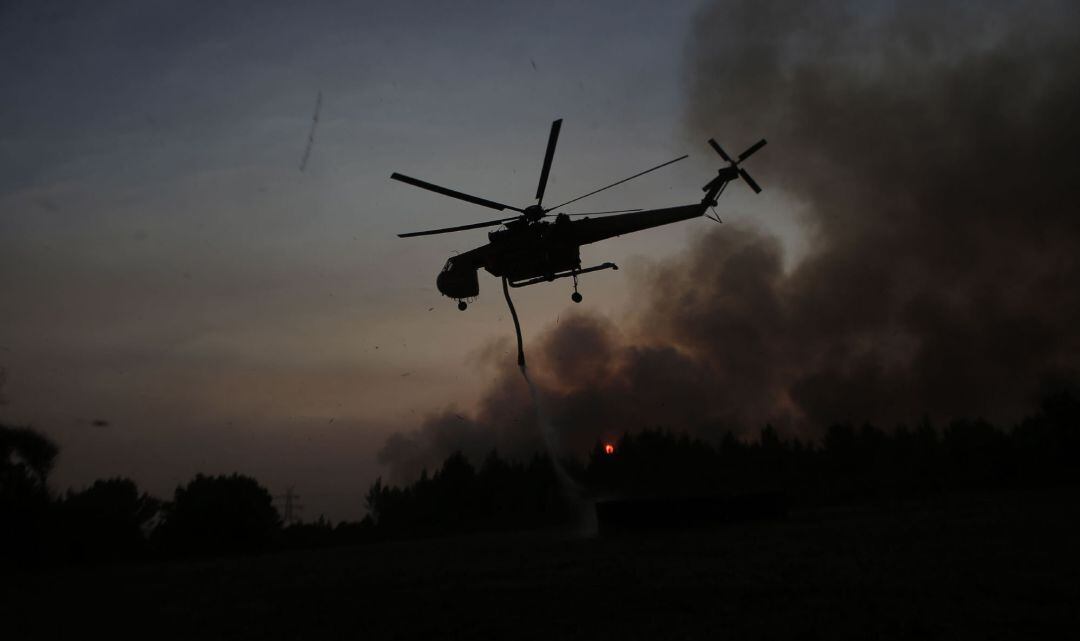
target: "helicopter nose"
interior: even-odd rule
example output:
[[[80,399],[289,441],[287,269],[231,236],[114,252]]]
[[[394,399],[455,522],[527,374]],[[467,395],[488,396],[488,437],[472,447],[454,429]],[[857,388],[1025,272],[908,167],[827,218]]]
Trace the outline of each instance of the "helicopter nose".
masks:
[[[444,271],[438,274],[436,281],[437,288],[443,295],[453,297],[452,293],[448,276],[450,272]]]
[[[444,295],[448,297],[458,299],[476,297],[479,292],[478,276],[476,270],[467,268],[458,267],[445,270],[438,275],[436,281],[437,289]]]

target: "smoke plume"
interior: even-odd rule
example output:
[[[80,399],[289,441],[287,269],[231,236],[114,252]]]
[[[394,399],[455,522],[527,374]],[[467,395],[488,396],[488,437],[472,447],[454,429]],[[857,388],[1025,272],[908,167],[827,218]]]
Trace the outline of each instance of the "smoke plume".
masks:
[[[687,132],[693,140],[768,137],[771,146],[754,158],[754,174],[767,189],[781,189],[805,206],[803,225],[810,249],[801,261],[785,271],[781,243],[761,230],[724,225],[710,231],[678,258],[653,267],[640,285],[643,305],[624,320],[579,316],[548,330],[528,352],[541,392],[567,452],[580,453],[598,439],[647,426],[665,426],[709,436],[728,430],[749,434],[767,422],[810,437],[833,421],[911,422],[926,414],[938,421],[961,415],[1008,421],[1028,409],[1045,388],[1075,383],[1080,362],[1080,117],[1080,8],[1074,3],[863,2],[736,0],[711,3],[699,15],[687,53]],[[431,418],[415,433],[391,437],[380,457],[398,473],[411,474],[454,449],[524,451],[541,445],[526,390],[509,362],[479,408],[466,417],[449,412]]]

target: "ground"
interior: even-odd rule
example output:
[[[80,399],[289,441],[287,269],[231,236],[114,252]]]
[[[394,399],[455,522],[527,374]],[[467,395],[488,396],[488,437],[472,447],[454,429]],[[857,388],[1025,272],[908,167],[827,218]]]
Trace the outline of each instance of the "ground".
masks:
[[[227,559],[74,568],[6,576],[0,607],[6,639],[140,636],[159,639],[494,638],[533,639],[872,639],[942,639],[1052,638],[1051,631],[1075,630],[1080,622],[1080,554],[1080,489],[954,495],[909,503],[795,512],[785,521],[607,538],[565,533],[480,535]]]

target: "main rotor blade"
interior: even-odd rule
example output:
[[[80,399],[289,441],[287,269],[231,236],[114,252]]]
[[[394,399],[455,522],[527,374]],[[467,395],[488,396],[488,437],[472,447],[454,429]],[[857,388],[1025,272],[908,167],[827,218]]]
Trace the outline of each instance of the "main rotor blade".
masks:
[[[708,142],[717,153],[727,162],[732,162],[731,159],[721,147],[714,139],[710,138]]]
[[[580,216],[603,215],[608,215],[624,213],[628,213],[642,211],[642,209],[639,208],[635,209],[613,210],[608,211],[590,212],[575,213],[565,214],[568,216]]]
[[[553,122],[550,133],[537,191],[536,198],[539,204],[541,204],[548,179],[549,173],[561,127],[562,119],[558,119]]]
[[[684,155],[680,157],[666,162],[601,188],[563,203],[555,207],[547,209],[546,211],[552,211],[605,190],[669,165],[682,160],[688,157],[688,155]]]
[[[437,193],[468,202],[501,211],[507,209],[524,213],[522,209],[503,204],[493,201],[473,196],[460,192],[446,188],[401,174],[395,172],[391,176],[392,179],[396,180]]]
[[[430,230],[398,234],[398,237],[403,238],[427,235],[446,233],[498,225],[519,218],[515,217],[508,218],[453,227]]]
[[[762,189],[751,176],[748,172],[741,168],[740,167],[739,173],[743,180],[752,188],[755,193],[761,193]]]
[[[739,155],[739,163],[745,160],[755,153],[767,144],[765,139],[762,139],[756,143]]]

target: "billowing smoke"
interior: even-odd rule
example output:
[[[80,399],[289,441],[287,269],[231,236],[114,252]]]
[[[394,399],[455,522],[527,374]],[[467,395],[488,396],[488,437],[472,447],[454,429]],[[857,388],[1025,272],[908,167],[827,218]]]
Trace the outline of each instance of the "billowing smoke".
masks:
[[[1080,6],[1070,2],[867,2],[739,0],[715,2],[703,9],[688,48],[688,135],[693,139],[767,136],[771,146],[754,158],[754,175],[770,189],[782,189],[804,206],[808,255],[785,272],[780,241],[757,229],[717,226],[680,257],[654,267],[641,285],[642,307],[620,322],[580,315],[551,329],[529,350],[530,362],[567,449],[579,453],[599,437],[657,425],[709,435],[730,429],[748,435],[766,422],[811,436],[832,421],[910,422],[921,417],[983,416],[1005,422],[1027,410],[1044,389],[1076,382],[1080,358],[1080,18]],[[502,451],[527,451],[541,443],[524,387],[510,361],[480,407],[468,417],[450,413],[432,418],[416,433],[392,437],[380,456],[405,475],[459,447],[474,454],[496,445]]]

